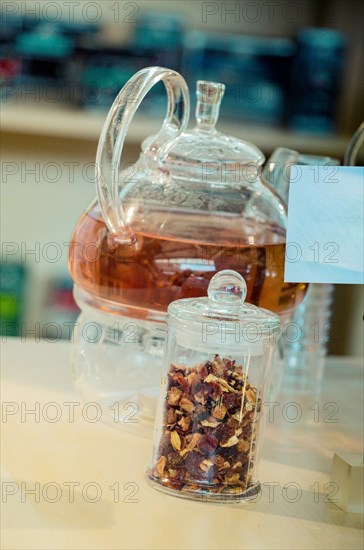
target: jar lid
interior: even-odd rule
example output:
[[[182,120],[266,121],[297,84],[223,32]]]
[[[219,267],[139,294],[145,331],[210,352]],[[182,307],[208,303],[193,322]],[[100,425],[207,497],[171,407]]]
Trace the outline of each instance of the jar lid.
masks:
[[[253,352],[260,353],[262,342],[268,339],[275,340],[279,331],[280,325],[279,316],[265,309],[245,303],[247,288],[244,278],[238,273],[232,270],[224,270],[214,275],[209,284],[208,291],[208,297],[176,300],[169,305],[168,310],[169,321],[175,326],[177,330],[184,334],[183,345],[187,345],[188,341],[193,348],[198,344],[199,348],[206,346],[234,348],[235,351],[247,346]]]

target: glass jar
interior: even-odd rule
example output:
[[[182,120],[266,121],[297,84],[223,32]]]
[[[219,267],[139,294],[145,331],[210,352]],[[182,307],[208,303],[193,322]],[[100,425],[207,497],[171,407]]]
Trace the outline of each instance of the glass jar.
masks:
[[[263,410],[262,405],[269,382],[274,345],[280,329],[280,321],[278,315],[244,302],[246,295],[246,283],[241,275],[231,270],[224,270],[213,276],[208,288],[208,298],[182,299],[171,303],[168,309],[168,330],[165,359],[155,425],[154,449],[151,464],[147,471],[147,476],[154,487],[168,493],[182,497],[212,501],[227,501],[254,498],[259,492],[258,467],[262,440],[263,420]]]

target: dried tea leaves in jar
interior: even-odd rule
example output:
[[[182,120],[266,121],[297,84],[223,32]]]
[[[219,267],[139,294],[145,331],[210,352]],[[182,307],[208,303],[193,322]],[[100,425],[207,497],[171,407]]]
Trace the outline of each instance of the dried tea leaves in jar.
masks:
[[[164,408],[163,434],[160,441],[156,463],[149,473],[150,478],[169,488],[183,492],[206,493],[206,492],[235,494],[244,493],[252,482],[252,473],[254,465],[257,414],[262,406],[257,394],[257,388],[251,385],[241,366],[236,365],[234,361],[216,355],[213,360],[190,367],[170,365],[168,375],[168,385]]]

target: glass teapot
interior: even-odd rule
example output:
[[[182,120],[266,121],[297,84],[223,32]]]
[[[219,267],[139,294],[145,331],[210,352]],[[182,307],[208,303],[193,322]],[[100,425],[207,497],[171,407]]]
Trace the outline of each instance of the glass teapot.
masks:
[[[167,306],[175,299],[205,296],[212,277],[221,269],[233,269],[243,276],[247,285],[247,302],[286,316],[304,296],[306,284],[283,283],[287,208],[285,202],[260,173],[265,159],[263,153],[251,143],[220,132],[215,128],[224,91],[224,84],[201,81],[197,83],[196,127],[186,131],[189,118],[189,93],[185,80],[176,71],[152,66],[136,73],[121,90],[110,110],[101,134],[96,157],[96,180],[97,198],[79,220],[73,234],[68,264],[74,283],[75,298],[82,311],[74,336],[74,377],[85,399],[103,401],[103,405],[126,400],[135,404],[141,416],[140,396],[143,392],[145,416],[150,418],[159,386],[158,371],[163,349]],[[141,102],[154,85],[161,81],[165,84],[168,101],[166,117],[158,134],[144,140],[139,160],[130,168],[122,167],[121,158],[128,129]],[[112,409],[111,416],[115,422],[115,413]]]

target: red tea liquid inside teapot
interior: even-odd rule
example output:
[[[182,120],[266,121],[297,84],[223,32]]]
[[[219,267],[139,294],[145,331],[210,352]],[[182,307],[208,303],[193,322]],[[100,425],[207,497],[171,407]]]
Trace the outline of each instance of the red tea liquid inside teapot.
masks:
[[[188,215],[176,212],[173,216],[173,224],[175,231],[180,226],[192,228],[190,238],[171,237],[135,230],[137,242],[133,245],[113,244],[98,207],[94,206],[82,216],[74,232],[71,247],[69,264],[72,277],[78,286],[104,300],[119,304],[123,315],[148,319],[153,312],[165,313],[170,302],[177,299],[204,296],[213,275],[223,269],[233,269],[243,276],[247,284],[247,302],[281,313],[291,309],[302,300],[307,285],[299,283],[284,283],[285,234],[278,228],[266,228],[265,232],[259,232],[262,242],[249,244],[242,227],[238,227],[235,217],[229,224],[226,217],[203,216],[199,213]],[[153,216],[157,221],[161,215],[157,211],[150,215],[149,223],[153,228]],[[107,302],[102,301],[102,307],[107,309]]]

